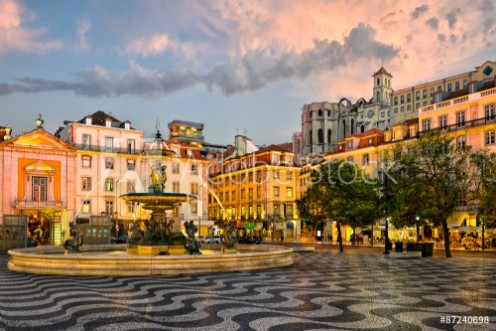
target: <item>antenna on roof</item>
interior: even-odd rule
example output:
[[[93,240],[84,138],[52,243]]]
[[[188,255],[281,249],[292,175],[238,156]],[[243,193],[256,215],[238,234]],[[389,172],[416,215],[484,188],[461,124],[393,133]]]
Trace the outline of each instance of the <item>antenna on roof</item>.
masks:
[[[239,130],[240,129],[236,128],[236,135],[239,135]]]
[[[243,131],[243,135],[246,136],[247,135],[247,131],[245,128]]]

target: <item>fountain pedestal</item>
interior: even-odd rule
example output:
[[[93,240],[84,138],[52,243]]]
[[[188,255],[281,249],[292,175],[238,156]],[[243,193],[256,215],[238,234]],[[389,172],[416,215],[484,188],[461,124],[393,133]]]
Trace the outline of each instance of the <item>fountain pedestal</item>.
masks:
[[[169,246],[167,245],[130,245],[127,249],[127,253],[131,255],[146,256],[164,255],[168,255],[169,253]]]

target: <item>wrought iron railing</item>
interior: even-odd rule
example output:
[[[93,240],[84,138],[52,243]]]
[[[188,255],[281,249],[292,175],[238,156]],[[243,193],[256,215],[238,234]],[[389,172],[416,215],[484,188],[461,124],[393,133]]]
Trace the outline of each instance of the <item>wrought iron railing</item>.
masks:
[[[496,123],[496,116],[489,116],[469,121],[465,121],[462,123],[457,123],[434,128],[426,130],[419,132],[419,137],[425,136],[429,132],[440,130],[442,134],[443,133],[451,132],[456,131],[463,130],[475,127],[483,126],[488,124],[492,124]]]
[[[72,145],[78,149],[79,150],[85,150],[90,151],[103,152],[119,154],[124,154],[137,155],[141,154],[141,150],[139,150],[135,148],[122,148],[103,146],[98,145],[80,144],[73,143]]]
[[[15,208],[18,209],[33,209],[54,208],[65,208],[65,203],[62,201],[44,201],[22,200],[15,200]]]

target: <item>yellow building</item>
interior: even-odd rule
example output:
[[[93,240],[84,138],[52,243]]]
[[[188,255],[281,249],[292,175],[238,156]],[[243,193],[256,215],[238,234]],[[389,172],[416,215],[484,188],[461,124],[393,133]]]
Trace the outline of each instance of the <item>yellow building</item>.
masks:
[[[294,164],[294,153],[275,145],[271,145],[254,152],[226,159],[212,160],[209,171],[209,184],[210,188],[209,201],[209,218],[223,222],[232,220],[239,227],[248,229],[253,228],[258,235],[275,239],[288,238],[297,238],[300,227],[297,212],[296,205],[300,168]]]

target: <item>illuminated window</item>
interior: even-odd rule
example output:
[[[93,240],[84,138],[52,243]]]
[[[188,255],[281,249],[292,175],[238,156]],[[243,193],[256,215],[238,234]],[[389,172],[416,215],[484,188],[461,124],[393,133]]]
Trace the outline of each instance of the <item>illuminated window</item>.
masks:
[[[109,192],[113,192],[114,188],[114,179],[112,178],[106,178],[105,183],[105,191]]]
[[[90,213],[91,211],[91,201],[89,200],[84,200],[82,204],[82,205],[81,209],[82,213]]]
[[[91,168],[91,156],[83,155],[82,158],[82,167],[85,168]]]
[[[91,190],[91,178],[89,177],[83,177],[82,180],[82,190],[89,191]]]

